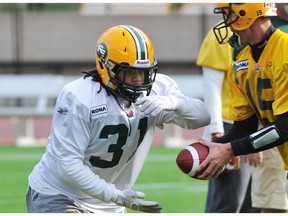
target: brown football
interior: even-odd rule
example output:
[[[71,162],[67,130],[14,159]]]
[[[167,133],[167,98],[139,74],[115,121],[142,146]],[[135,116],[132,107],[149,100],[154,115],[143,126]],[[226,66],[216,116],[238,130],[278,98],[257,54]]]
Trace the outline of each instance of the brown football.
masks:
[[[180,151],[176,159],[176,162],[180,170],[189,176],[197,179],[198,176],[205,171],[206,167],[197,173],[195,173],[195,171],[198,167],[205,159],[209,153],[209,149],[207,146],[203,145],[199,142],[195,142],[187,146]]]

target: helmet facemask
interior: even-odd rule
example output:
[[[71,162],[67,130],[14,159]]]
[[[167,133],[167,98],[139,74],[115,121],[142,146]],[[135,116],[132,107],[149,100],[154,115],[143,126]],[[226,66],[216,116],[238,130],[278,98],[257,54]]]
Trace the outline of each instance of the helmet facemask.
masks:
[[[228,7],[218,7],[214,9],[214,13],[217,14],[222,14],[223,18],[223,21],[214,26],[213,29],[215,35],[217,39],[220,44],[224,44],[228,42],[230,37],[228,29],[230,25],[236,22],[239,17],[232,9],[230,6],[226,6]]]
[[[113,86],[116,86],[117,88],[111,92],[124,99],[131,102],[135,102],[142,92],[146,91],[146,95],[149,96],[152,86],[152,85],[155,80],[156,75],[157,71],[157,63],[155,59],[154,65],[150,67],[133,67],[126,63],[118,64],[109,60],[104,63],[110,77],[110,81],[107,86],[109,88],[112,90]],[[141,82],[132,84],[127,82],[127,77],[131,76],[140,76]]]
[[[216,8],[214,10],[214,14],[222,14],[223,17],[223,21],[215,26],[213,29],[216,37],[219,43],[222,44],[228,42],[229,37],[227,28],[230,27],[232,28],[232,31],[242,31],[247,29],[252,26],[256,19],[260,17],[268,17],[277,15],[275,5],[274,3],[218,3]]]

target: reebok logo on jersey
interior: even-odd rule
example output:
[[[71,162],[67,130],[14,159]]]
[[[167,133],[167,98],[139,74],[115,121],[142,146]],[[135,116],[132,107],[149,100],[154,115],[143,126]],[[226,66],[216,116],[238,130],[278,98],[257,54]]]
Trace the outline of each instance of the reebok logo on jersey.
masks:
[[[237,72],[241,70],[243,70],[248,69],[249,61],[247,60],[242,60],[244,61],[237,62],[235,63],[236,69]]]
[[[57,112],[61,114],[66,115],[68,114],[69,110],[67,107],[59,107],[57,111]]]
[[[100,114],[107,113],[108,109],[107,111],[107,107],[105,103],[104,105],[101,105],[96,107],[92,107],[91,110],[91,116],[99,115]]]

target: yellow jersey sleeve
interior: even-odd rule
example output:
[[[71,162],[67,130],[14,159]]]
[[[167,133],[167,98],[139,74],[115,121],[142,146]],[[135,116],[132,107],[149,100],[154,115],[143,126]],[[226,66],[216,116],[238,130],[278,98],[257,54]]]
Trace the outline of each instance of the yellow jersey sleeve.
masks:
[[[199,52],[196,64],[199,66],[212,68],[217,70],[228,71],[228,70],[232,63],[232,48],[228,43],[224,44],[219,44],[214,34],[213,29],[211,29],[207,34],[203,41]]]

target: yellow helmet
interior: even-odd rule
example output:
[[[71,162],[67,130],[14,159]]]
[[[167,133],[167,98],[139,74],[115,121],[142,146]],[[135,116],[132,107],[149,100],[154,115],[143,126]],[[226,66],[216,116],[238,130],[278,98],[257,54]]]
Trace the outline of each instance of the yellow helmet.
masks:
[[[219,42],[219,43],[223,43],[227,42],[227,34],[225,37],[225,33],[227,32],[227,28],[231,26],[235,30],[240,30],[238,31],[244,30],[250,27],[254,23],[257,18],[262,17],[277,16],[277,10],[275,7],[275,3],[218,3],[216,8],[214,8],[214,14],[223,14],[223,21],[216,25],[213,29],[216,36]],[[223,32],[223,28],[226,28],[224,35]]]
[[[140,96],[141,92],[146,91],[148,96],[150,92],[157,72],[157,62],[154,56],[154,51],[152,43],[146,34],[138,28],[128,25],[118,25],[106,30],[99,38],[96,45],[96,68],[101,78],[103,83],[110,91],[126,100],[133,102]],[[133,85],[125,83],[118,75],[121,70],[124,74],[124,78],[126,73],[139,72],[144,74],[144,83],[141,85]]]

